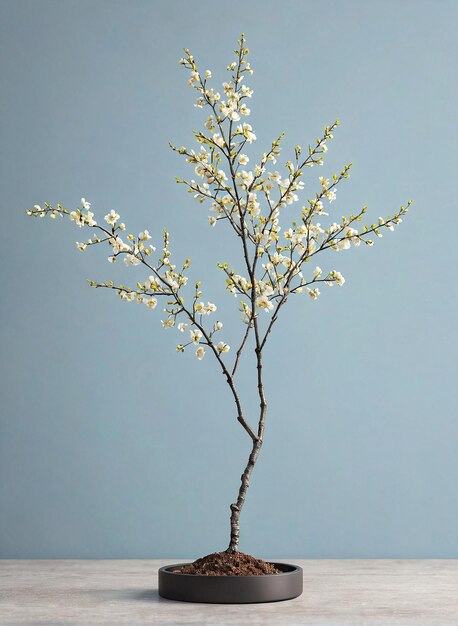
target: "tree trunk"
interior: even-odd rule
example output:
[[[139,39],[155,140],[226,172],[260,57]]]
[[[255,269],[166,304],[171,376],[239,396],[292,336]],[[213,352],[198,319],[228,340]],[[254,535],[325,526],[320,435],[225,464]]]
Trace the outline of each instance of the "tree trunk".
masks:
[[[239,545],[240,527],[239,523],[241,511],[245,501],[251,475],[258,458],[260,450],[262,446],[267,408],[267,404],[262,381],[262,358],[260,349],[256,349],[257,359],[258,381],[258,388],[260,400],[260,412],[257,437],[253,442],[252,449],[246,466],[241,478],[241,483],[236,502],[231,504],[230,531],[230,542],[226,552],[237,552]]]
[[[231,510],[230,525],[230,542],[226,552],[238,552],[240,530],[239,521],[241,512],[249,485],[249,481],[254,467],[256,463],[262,444],[262,439],[257,439],[253,444],[252,450],[249,457],[248,462],[241,477],[241,483],[236,502],[230,505]]]

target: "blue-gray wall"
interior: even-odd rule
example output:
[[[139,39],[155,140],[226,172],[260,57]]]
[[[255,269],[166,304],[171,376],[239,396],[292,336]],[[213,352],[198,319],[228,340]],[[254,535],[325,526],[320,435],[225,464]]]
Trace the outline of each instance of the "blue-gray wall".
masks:
[[[100,216],[113,207],[136,233],[147,226],[157,242],[163,225],[169,227],[177,255],[193,257],[193,277],[206,273],[206,297],[233,311],[222,316],[231,344],[240,330],[236,311],[213,261],[226,260],[228,231],[208,228],[206,213],[173,179],[186,171],[184,162],[167,148],[167,141],[192,145],[192,131],[204,119],[177,63],[184,45],[221,79],[240,31],[246,31],[254,65],[252,119],[258,138],[251,155],[259,154],[281,130],[287,130],[286,148],[314,140],[326,123],[342,119],[323,172],[331,173],[350,160],[354,162],[353,174],[332,206],[338,217],[367,203],[374,217],[388,214],[412,196],[416,206],[402,226],[372,247],[330,256],[329,266],[341,270],[348,280],[343,289],[325,290],[317,303],[298,296],[279,323],[268,350],[267,382],[270,407],[265,443],[243,515],[241,548],[260,556],[335,557],[458,557],[457,274],[457,3],[453,1],[209,1],[1,1],[1,322],[0,557],[194,557],[227,546],[229,508],[248,449],[248,440],[236,421],[226,385],[210,358],[198,363],[191,354],[175,355],[178,332],[160,329],[161,312],[119,302],[113,293],[91,290],[84,280],[124,277],[123,268],[108,265],[101,250],[78,253],[73,245],[82,233],[71,224],[35,221],[25,216],[25,209],[45,200],[74,207],[84,195]],[[251,369],[241,369],[241,389],[253,419],[256,407]],[[308,198],[321,171],[308,171]]]

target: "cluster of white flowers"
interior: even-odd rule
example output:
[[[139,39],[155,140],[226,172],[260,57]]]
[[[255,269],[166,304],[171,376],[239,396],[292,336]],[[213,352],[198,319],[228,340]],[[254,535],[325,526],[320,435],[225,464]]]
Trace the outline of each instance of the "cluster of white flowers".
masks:
[[[345,233],[344,237],[338,240],[335,245],[334,248],[336,251],[345,250],[350,248],[352,243],[357,247],[361,244],[361,239],[358,230],[350,227],[345,229]]]
[[[253,143],[257,138],[255,134],[251,125],[247,123],[244,123],[238,126],[237,125],[236,133],[243,136],[249,144]]]
[[[196,313],[202,315],[208,315],[216,311],[217,309],[216,305],[212,303],[209,302],[208,301],[206,305],[205,303],[201,301],[202,302],[197,302],[194,307],[195,314]]]
[[[77,209],[71,212],[69,216],[71,221],[74,221],[76,225],[80,227],[86,226],[93,227],[97,225],[97,222],[93,219],[94,213],[88,210],[87,213],[83,213],[81,210]]]
[[[244,277],[240,275],[236,274],[231,274],[231,280],[227,284],[228,290],[236,296],[241,293],[247,294],[251,288],[251,283]]]
[[[336,270],[330,271],[325,278],[322,278],[322,270],[318,265],[313,272],[313,282],[320,279],[328,285],[332,286],[336,284],[342,287],[345,282],[345,279],[341,273]]]
[[[283,233],[285,239],[290,242],[290,248],[300,255],[313,253],[317,248],[318,237],[325,232],[320,223],[311,223],[307,224],[303,223],[295,228],[290,228]]]
[[[237,51],[238,61],[229,65],[227,69],[231,72],[237,70],[232,79],[223,83],[222,88],[224,96],[222,100],[221,93],[208,85],[208,81],[212,76],[212,72],[206,69],[203,78],[198,70],[194,58],[186,48],[184,57],[178,62],[190,71],[188,84],[199,93],[194,106],[200,109],[210,105],[214,113],[206,119],[205,127],[212,132],[215,127],[215,119],[218,112],[220,114],[218,121],[219,125],[227,119],[231,122],[239,122],[242,116],[250,115],[250,110],[244,100],[252,97],[253,90],[243,83],[246,73],[252,74],[253,72],[249,63],[244,59],[249,50],[243,46],[243,42],[240,42],[241,48]],[[251,143],[256,138],[250,127],[246,129],[248,134],[246,138]],[[212,139],[219,147],[224,147],[224,141],[218,136]]]
[[[329,179],[325,178],[322,176],[318,177],[322,187],[322,193],[321,195],[325,197],[329,200],[330,203],[334,201],[336,198],[336,189],[334,186],[331,190],[330,186],[330,182]]]
[[[111,227],[111,231],[97,225],[90,210],[92,204],[82,198],[82,208],[69,212],[60,205],[55,209],[46,202],[44,209],[36,204],[33,210],[28,211],[28,215],[44,217],[48,215],[54,218],[58,215],[67,216],[79,226],[92,226],[103,233],[103,239],[95,233],[87,243],[76,242],[77,249],[83,251],[90,245],[107,241],[113,253],[108,259],[114,263],[118,256],[123,255],[126,266],[137,266],[145,263],[144,258],[150,256],[157,248],[147,243],[151,238],[149,231],[145,229],[136,236],[129,234],[126,241],[122,239],[118,232],[125,230],[125,225],[119,221],[121,216],[113,210],[106,214],[104,220]],[[156,308],[158,303],[157,294],[171,297],[175,304],[172,308],[166,308],[167,318],[161,321],[162,327],[168,329],[176,325],[177,315],[185,312],[183,297],[177,295],[181,288],[187,284],[189,278],[182,273],[189,267],[189,259],[187,259],[181,271],[176,271],[176,265],[171,263],[170,257],[168,232],[164,229],[164,246],[157,267],[144,283],[137,282],[137,290],[122,286],[116,287],[113,282],[103,283],[89,280],[90,286],[114,289],[122,301],[143,304],[150,309]],[[199,299],[201,292],[197,290],[192,313],[186,312],[190,319],[191,325],[189,344],[180,344],[177,348],[178,353],[184,351],[187,345],[192,344],[197,345],[196,356],[200,361],[205,356],[205,349],[201,344],[203,340],[203,331],[193,326],[196,322],[194,316],[207,316],[217,311],[217,306],[211,302],[205,302]],[[214,333],[220,331],[223,326],[222,322],[216,321],[206,337],[206,342],[210,341]],[[229,344],[220,341],[213,349],[220,355],[229,351]],[[188,329],[189,323],[180,321],[177,325],[178,330],[183,333]],[[200,161],[205,162],[205,154],[202,150],[199,155]]]
[[[214,333],[222,329],[223,325],[222,322],[217,321],[213,326],[211,331],[208,336],[204,336],[203,332],[198,328],[191,328],[189,331],[190,340],[186,343],[180,343],[176,348],[176,352],[185,352],[186,347],[192,344],[198,346],[195,355],[198,360],[202,360],[205,355],[205,347],[201,344],[208,344]],[[224,342],[220,342],[214,346],[214,347],[218,355],[228,352],[230,348],[229,345]],[[184,322],[177,323],[177,328],[179,332],[183,333],[188,329],[188,324]],[[168,327],[173,325],[170,321]],[[211,308],[215,307],[209,303]],[[167,322],[163,323],[164,326]]]
[[[156,308],[158,302],[155,297],[148,296],[144,294],[133,291],[128,291],[121,288],[118,292],[121,299],[128,302],[136,302],[139,304],[144,304],[147,308],[152,309]]]
[[[245,152],[257,138],[253,127],[245,119],[251,112],[247,104],[254,91],[245,84],[245,77],[253,72],[246,58],[248,52],[243,34],[234,60],[227,68],[231,75],[219,91],[210,85],[212,72],[208,69],[201,73],[188,49],[180,62],[189,72],[189,85],[197,91],[196,108],[207,108],[203,131],[194,132],[199,150],[171,147],[192,165],[197,180],[176,180],[185,184],[198,203],[210,203],[209,225],[214,227],[219,220],[226,220],[243,241],[246,276],[228,269],[227,263],[218,265],[226,274],[226,289],[235,296],[240,296],[239,309],[248,328],[257,323],[260,309],[269,315],[270,323],[276,320],[279,309],[291,294],[305,292],[315,301],[321,292],[316,283],[343,286],[345,279],[339,271],[333,270],[325,275],[318,265],[308,280],[302,273],[303,264],[317,254],[328,249],[338,251],[373,243],[369,235],[382,237],[382,229],[394,230],[410,206],[410,202],[391,217],[379,218],[378,223],[355,229],[355,222],[361,220],[366,210],[322,226],[316,217],[329,215],[324,208],[336,200],[337,185],[349,175],[350,163],[337,175],[319,177],[320,188],[301,210],[300,219],[289,219],[290,226],[282,227],[279,220],[299,198],[304,186],[302,178],[305,168],[323,164],[323,158],[338,122],[324,128],[323,136],[302,155],[302,147],[294,146],[294,158],[285,162],[284,173],[275,168],[280,152],[281,134],[257,164],[248,166],[250,159]],[[37,217],[67,217],[79,227],[88,226],[97,231],[89,240],[76,242],[77,249],[83,253],[91,245],[107,242],[112,251],[108,259],[112,264],[122,255],[126,267],[145,265],[153,272],[143,284],[138,281],[135,289],[90,281],[91,286],[115,289],[122,300],[146,305],[150,309],[156,308],[159,296],[167,296],[166,318],[160,321],[165,330],[176,326],[180,333],[189,332],[189,341],[177,345],[176,352],[184,352],[187,346],[196,346],[196,359],[203,360],[206,346],[219,358],[231,349],[225,341],[213,342],[213,335],[222,329],[222,323],[217,321],[207,331],[203,319],[217,310],[216,304],[204,302],[197,282],[192,306],[186,307],[180,290],[189,282],[185,272],[189,266],[188,258],[180,270],[173,262],[169,248],[168,232],[164,229],[164,244],[153,266],[147,260],[157,249],[149,243],[151,236],[146,228],[137,234],[121,235],[127,229],[116,210],[110,210],[104,217],[105,224],[98,225],[91,210],[91,203],[82,197],[80,207],[70,212],[60,205],[36,205],[27,214]]]
[[[328,216],[329,214],[324,211],[324,205],[322,201],[323,200],[316,199],[318,200],[309,200],[310,212],[312,212],[316,215],[324,216]]]
[[[343,286],[344,282],[345,284],[345,279],[341,273],[335,270],[334,270],[329,273],[329,274],[326,281],[325,280],[326,284],[332,287],[335,283],[339,286]]]

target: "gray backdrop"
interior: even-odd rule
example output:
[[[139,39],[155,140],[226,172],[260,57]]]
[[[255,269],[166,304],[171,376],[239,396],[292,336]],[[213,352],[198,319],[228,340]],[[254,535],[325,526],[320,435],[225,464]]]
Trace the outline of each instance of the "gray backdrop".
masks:
[[[193,107],[194,94],[187,86],[187,73],[176,64],[185,45],[222,80],[239,32],[246,31],[253,68],[252,122],[259,138],[251,150],[253,161],[282,130],[287,130],[283,162],[296,142],[306,145],[337,117],[342,119],[324,169],[308,171],[305,197],[311,197],[319,174],[336,172],[345,162],[354,161],[353,176],[343,185],[332,208],[338,217],[368,203],[373,218],[390,213],[412,196],[416,205],[402,226],[369,248],[333,255],[319,264],[340,269],[347,279],[344,289],[326,289],[317,303],[300,296],[286,309],[267,350],[268,421],[264,446],[243,514],[241,549],[263,557],[458,557],[458,466],[456,281],[457,147],[457,5],[456,1],[244,2],[2,0],[1,5],[1,275],[2,387],[0,457],[0,557],[13,558],[195,557],[227,546],[229,509],[250,444],[237,422],[225,383],[210,357],[198,363],[192,354],[175,355],[178,333],[160,329],[161,312],[119,302],[113,293],[88,288],[85,278],[123,280],[123,267],[108,265],[103,251],[76,252],[74,243],[82,233],[69,223],[45,223],[25,217],[25,209],[45,200],[75,207],[83,195],[91,201],[99,217],[114,208],[135,232],[148,227],[157,243],[163,226],[169,227],[177,258],[192,257],[194,279],[205,273],[206,296],[224,308],[225,336],[234,345],[240,329],[237,312],[214,263],[233,259],[226,228],[209,229],[206,212],[173,179],[189,170],[166,142],[192,145],[192,129],[199,128],[204,113]],[[241,390],[253,419],[257,407],[251,364],[240,371]]]

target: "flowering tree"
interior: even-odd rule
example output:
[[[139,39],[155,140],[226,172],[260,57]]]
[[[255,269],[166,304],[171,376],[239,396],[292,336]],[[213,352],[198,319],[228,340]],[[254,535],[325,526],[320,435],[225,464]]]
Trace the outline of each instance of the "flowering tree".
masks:
[[[113,281],[105,282],[88,281],[92,287],[114,290],[122,300],[140,303],[153,310],[162,296],[166,302],[163,328],[176,327],[184,339],[177,345],[176,352],[184,352],[192,346],[199,361],[209,352],[214,357],[226,380],[235,404],[237,419],[250,439],[251,451],[242,475],[237,497],[231,505],[229,553],[238,551],[240,516],[253,470],[263,442],[267,405],[263,379],[263,355],[266,343],[283,307],[293,295],[304,293],[314,301],[320,296],[320,286],[342,286],[346,279],[335,269],[323,271],[320,267],[305,272],[304,265],[318,255],[330,250],[338,252],[363,244],[373,246],[373,236],[382,237],[382,229],[393,230],[401,221],[412,201],[392,215],[357,229],[356,223],[361,222],[366,211],[365,206],[355,213],[323,226],[319,221],[328,216],[324,209],[335,200],[338,184],[349,176],[351,163],[330,179],[320,176],[318,189],[292,220],[290,205],[299,201],[298,194],[304,186],[302,179],[305,169],[322,165],[328,142],[339,122],[324,128],[323,135],[305,150],[296,145],[293,158],[285,163],[286,171],[282,174],[273,168],[280,153],[281,134],[252,169],[248,169],[249,157],[244,152],[257,138],[252,126],[243,120],[251,114],[248,105],[253,92],[244,80],[253,72],[247,60],[248,51],[243,34],[235,51],[235,60],[227,68],[230,76],[221,93],[210,87],[211,71],[199,72],[193,56],[187,48],[180,62],[190,73],[189,84],[197,93],[195,106],[208,111],[203,131],[194,132],[199,150],[170,146],[193,166],[198,181],[177,179],[201,203],[210,204],[209,226],[224,222],[240,241],[241,257],[238,272],[227,262],[217,264],[224,275],[227,290],[238,299],[244,329],[232,363],[227,354],[231,347],[220,337],[223,323],[206,321],[217,309],[216,305],[202,299],[201,282],[196,283],[191,294],[187,294],[189,259],[179,266],[172,261],[168,231],[164,229],[162,249],[158,252],[151,243],[148,230],[125,236],[126,227],[114,210],[105,215],[103,225],[96,222],[89,202],[82,198],[80,207],[70,212],[61,205],[37,205],[26,213],[35,217],[67,217],[79,227],[92,229],[93,235],[84,242],[75,243],[80,252],[93,245],[107,244],[110,249],[109,262],[114,263],[122,256],[127,266],[138,266],[146,272],[134,286],[116,285]],[[249,344],[254,347],[260,408],[256,426],[250,425],[245,415],[237,388],[236,375],[242,354]],[[284,215],[290,226],[283,230],[279,220]]]

